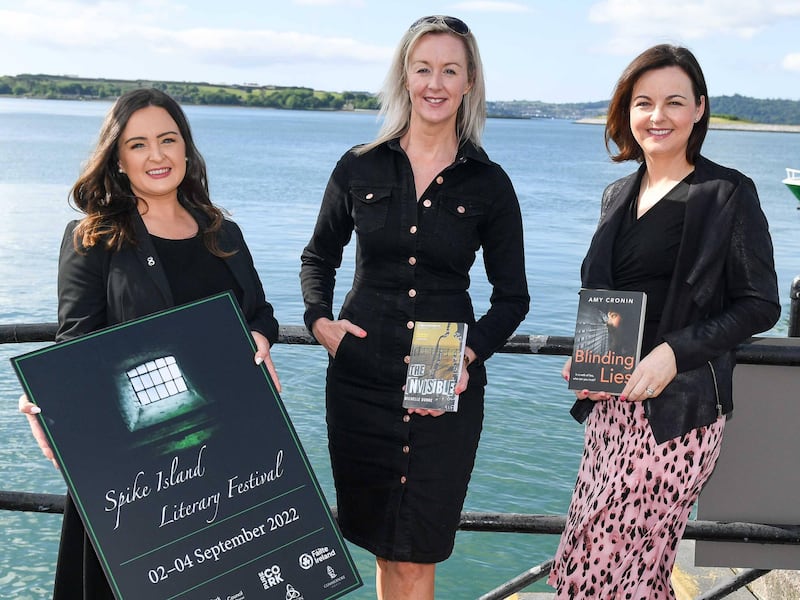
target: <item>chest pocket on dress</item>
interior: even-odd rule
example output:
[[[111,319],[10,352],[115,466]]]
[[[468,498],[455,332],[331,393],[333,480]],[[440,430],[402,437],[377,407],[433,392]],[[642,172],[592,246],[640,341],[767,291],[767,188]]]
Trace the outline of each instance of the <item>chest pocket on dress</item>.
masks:
[[[352,205],[352,213],[355,231],[360,234],[373,232],[381,229],[385,226],[391,195],[391,188],[370,186],[355,186],[350,189]]]
[[[478,230],[488,209],[486,201],[475,197],[450,195],[443,195],[438,199],[439,207],[437,213],[435,229],[437,236],[441,239],[462,244],[468,242],[471,249],[476,250],[480,245],[480,238]]]

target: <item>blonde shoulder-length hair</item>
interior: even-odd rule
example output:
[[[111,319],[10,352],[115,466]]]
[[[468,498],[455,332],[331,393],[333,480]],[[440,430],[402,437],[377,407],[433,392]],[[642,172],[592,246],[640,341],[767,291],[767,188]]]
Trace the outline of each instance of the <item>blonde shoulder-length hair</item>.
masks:
[[[379,94],[380,104],[379,116],[384,117],[377,138],[371,142],[354,148],[353,152],[359,156],[388,141],[402,136],[408,130],[411,116],[411,104],[407,86],[407,77],[409,58],[416,45],[426,34],[449,34],[463,42],[467,56],[468,78],[471,85],[469,92],[464,95],[457,114],[456,131],[460,145],[469,139],[475,146],[480,147],[486,119],[485,83],[482,64],[476,39],[470,30],[463,34],[454,32],[447,24],[443,18],[433,17],[417,23],[406,31],[395,51],[389,71]]]

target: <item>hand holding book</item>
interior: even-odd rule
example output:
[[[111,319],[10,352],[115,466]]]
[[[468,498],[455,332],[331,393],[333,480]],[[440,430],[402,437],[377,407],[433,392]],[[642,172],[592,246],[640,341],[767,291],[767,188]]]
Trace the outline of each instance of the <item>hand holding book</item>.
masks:
[[[466,347],[467,324],[455,322],[416,322],[410,351],[406,383],[404,390],[403,406],[413,412],[420,414],[438,416],[447,411],[454,412],[458,410],[458,395],[467,388],[469,376],[465,364],[476,358],[474,352]]]
[[[612,395],[620,395],[627,385],[639,360],[643,333],[646,304],[646,293],[635,291],[580,289],[573,350],[568,372],[569,389],[596,392],[605,392]],[[605,398],[598,396],[593,398],[599,400]]]
[[[455,394],[460,395],[468,388],[469,378],[468,365],[476,360],[477,356],[472,349],[467,346],[464,351],[460,376],[455,387]],[[437,417],[442,415],[447,411],[443,410],[439,410],[419,408],[408,408],[408,414],[418,414],[424,416],[432,416]]]
[[[576,398],[581,399],[588,399],[594,401],[603,401],[611,399],[613,395],[607,392],[598,392],[587,389],[574,389]],[[562,378],[569,383],[572,364],[572,358],[569,357],[562,368]]]
[[[664,342],[657,346],[640,361],[620,395],[620,400],[641,401],[657,397],[674,378],[677,374],[677,367],[674,352],[668,343]]]

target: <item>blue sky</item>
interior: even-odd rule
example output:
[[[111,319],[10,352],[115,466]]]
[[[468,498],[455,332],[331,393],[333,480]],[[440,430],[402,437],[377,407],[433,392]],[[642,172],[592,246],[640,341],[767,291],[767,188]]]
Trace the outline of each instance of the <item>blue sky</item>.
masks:
[[[0,0],[0,75],[27,73],[69,74],[87,77],[297,85],[332,91],[377,91],[381,86],[394,46],[404,31],[419,15],[450,14],[466,20],[479,40],[487,79],[488,100],[539,100],[547,102],[581,102],[607,99],[621,70],[639,52],[654,43],[669,42],[689,46],[703,65],[711,96],[739,94],[761,98],[800,99],[800,0],[538,0],[425,2],[412,0],[147,0],[126,1],[66,0]]]

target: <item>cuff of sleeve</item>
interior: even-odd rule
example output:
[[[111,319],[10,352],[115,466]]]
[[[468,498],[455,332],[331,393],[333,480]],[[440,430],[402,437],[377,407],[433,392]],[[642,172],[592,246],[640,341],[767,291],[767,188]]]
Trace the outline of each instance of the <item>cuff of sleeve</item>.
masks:
[[[304,314],[304,322],[309,333],[313,336],[312,326],[315,321],[320,318],[327,318],[333,320],[332,312],[322,307],[309,307]]]
[[[270,348],[276,344],[278,340],[279,336],[279,329],[277,323],[273,326],[264,327],[264,326],[258,324],[250,323],[250,330],[257,332],[264,336],[268,341],[270,345]]]
[[[675,357],[677,373],[681,373],[694,367],[688,363],[688,353],[684,352],[677,337],[667,334],[661,340],[661,342],[668,344],[672,350]]]

